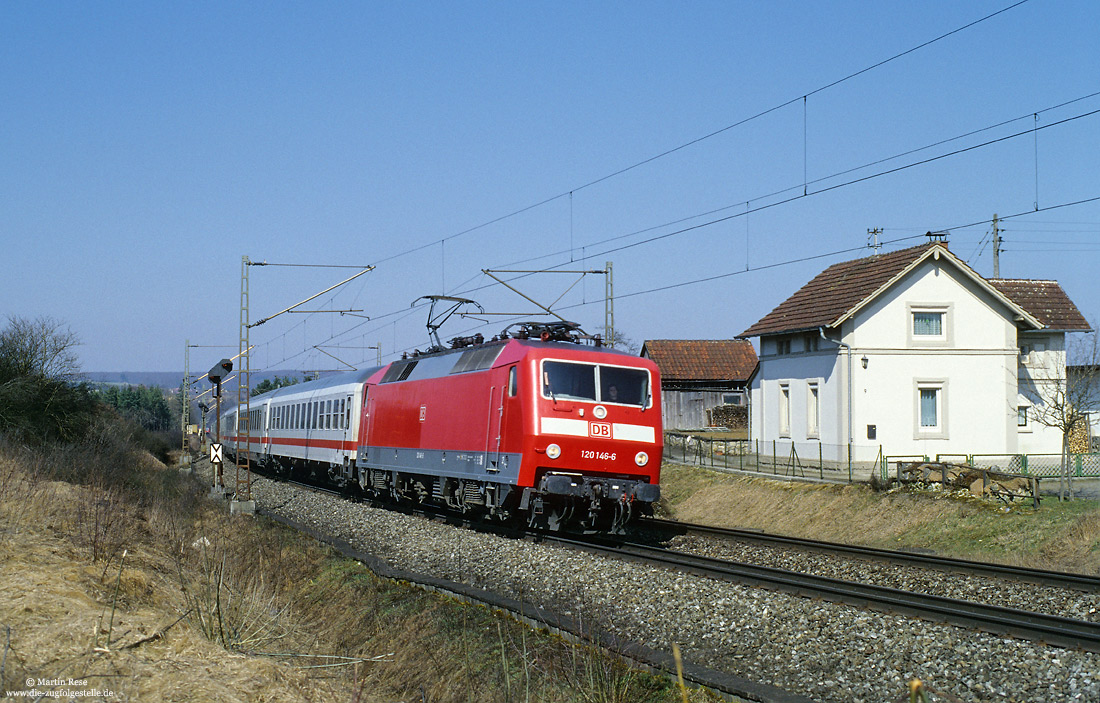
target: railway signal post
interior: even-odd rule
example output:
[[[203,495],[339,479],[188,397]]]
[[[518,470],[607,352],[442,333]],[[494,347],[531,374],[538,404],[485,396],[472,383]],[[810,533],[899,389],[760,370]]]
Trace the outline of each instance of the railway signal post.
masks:
[[[222,380],[229,375],[234,365],[230,359],[223,359],[208,371],[208,380],[215,385],[213,395],[216,405],[216,425],[214,441],[211,445],[210,452],[210,459],[213,471],[213,483],[210,494],[224,498],[226,494],[223,477],[223,455],[221,439],[221,418],[220,407],[222,394],[221,389]]]

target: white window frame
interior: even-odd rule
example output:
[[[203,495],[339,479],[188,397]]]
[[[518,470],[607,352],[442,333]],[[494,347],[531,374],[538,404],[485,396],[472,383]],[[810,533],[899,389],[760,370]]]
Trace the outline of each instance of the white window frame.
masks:
[[[948,379],[914,379],[914,439],[948,439]],[[936,424],[932,426],[922,426],[922,391],[934,391],[936,404]]]
[[[1031,411],[1033,407],[1029,404],[1022,404],[1017,406],[1017,432],[1032,432]],[[1020,422],[1021,416],[1024,421],[1022,425]]]
[[[908,342],[911,347],[932,346],[951,346],[953,342],[953,304],[909,303],[907,307],[907,330]],[[916,334],[916,318],[917,314],[939,314],[941,318],[941,329],[938,335]]]
[[[778,406],[779,412],[779,436],[782,438],[791,438],[791,412],[790,382],[779,383],[779,388],[778,392],[779,400]]]
[[[820,383],[816,382],[807,382],[807,439],[816,439],[820,438]]]

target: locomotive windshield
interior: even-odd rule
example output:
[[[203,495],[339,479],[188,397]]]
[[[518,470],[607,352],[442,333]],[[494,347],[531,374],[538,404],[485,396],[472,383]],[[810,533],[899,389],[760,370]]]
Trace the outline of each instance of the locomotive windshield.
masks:
[[[602,365],[551,361],[544,361],[542,376],[542,395],[548,398],[644,406],[649,403],[648,372],[641,369]]]

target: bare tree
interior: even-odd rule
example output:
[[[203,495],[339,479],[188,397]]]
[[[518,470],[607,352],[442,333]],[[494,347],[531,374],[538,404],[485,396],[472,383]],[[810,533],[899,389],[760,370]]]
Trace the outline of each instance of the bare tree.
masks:
[[[1089,452],[1091,440],[1091,417],[1100,414],[1100,343],[1096,332],[1092,331],[1071,343],[1067,340],[1065,354],[1043,355],[1042,362],[1028,366],[1029,378],[1020,391],[1034,401],[1028,413],[1038,424],[1058,430],[1061,435],[1061,458],[1059,488],[1060,500],[1072,494],[1072,475],[1070,454]]]
[[[77,336],[61,323],[49,317],[42,317],[32,320],[9,314],[7,327],[0,332],[0,359],[5,367],[0,372],[10,377],[34,377],[58,380],[71,380],[80,371],[75,348],[80,344]]]
[[[79,342],[74,334],[57,321],[43,316],[34,320],[11,316],[6,327],[0,331],[0,432],[31,442],[54,440],[70,441],[83,436],[95,418],[96,404],[86,384],[74,382],[79,371],[75,349]]]
[[[640,344],[632,338],[625,335],[622,331],[617,328],[611,327],[609,331],[607,328],[601,328],[603,332],[602,336],[605,341],[610,341],[610,347],[633,354],[638,354],[640,350]]]

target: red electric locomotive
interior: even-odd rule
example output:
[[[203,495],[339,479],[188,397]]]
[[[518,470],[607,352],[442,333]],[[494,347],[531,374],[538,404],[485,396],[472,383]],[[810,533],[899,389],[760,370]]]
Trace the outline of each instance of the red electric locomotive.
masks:
[[[609,349],[553,340],[544,327],[540,338],[513,338],[401,360],[368,379],[357,455],[358,480],[364,490],[388,493],[397,497],[444,502],[455,509],[483,511],[503,519],[520,512],[532,523],[556,529],[570,523],[589,530],[618,530],[637,513],[649,513],[658,497],[662,442],[658,370],[652,361]],[[558,338],[568,338],[569,327],[549,326]]]

